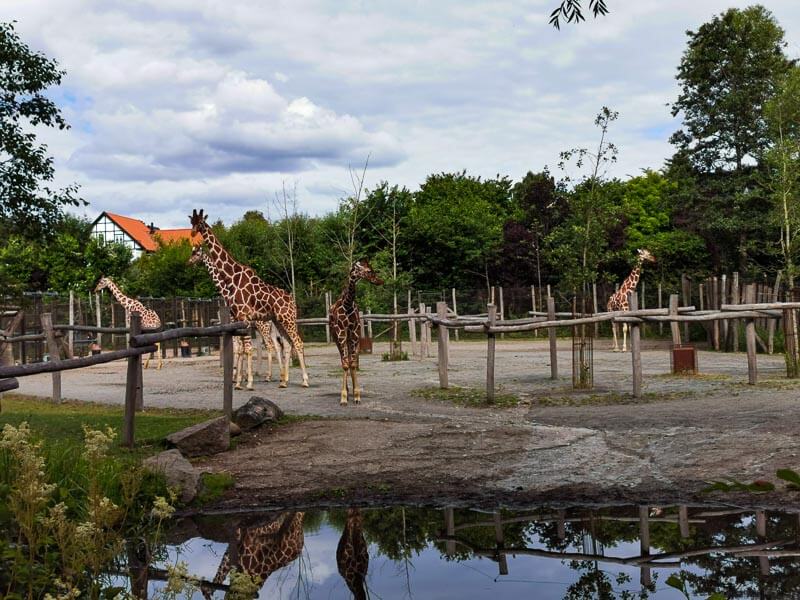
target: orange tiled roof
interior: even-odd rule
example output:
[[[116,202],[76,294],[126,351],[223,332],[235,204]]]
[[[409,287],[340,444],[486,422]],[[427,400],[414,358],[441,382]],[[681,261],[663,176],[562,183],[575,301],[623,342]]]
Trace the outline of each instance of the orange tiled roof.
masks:
[[[136,241],[145,251],[152,252],[158,249],[157,237],[164,244],[168,244],[176,242],[182,239],[188,239],[191,243],[200,239],[199,234],[192,237],[190,228],[155,230],[151,235],[149,226],[140,220],[111,213],[106,211],[105,214]]]

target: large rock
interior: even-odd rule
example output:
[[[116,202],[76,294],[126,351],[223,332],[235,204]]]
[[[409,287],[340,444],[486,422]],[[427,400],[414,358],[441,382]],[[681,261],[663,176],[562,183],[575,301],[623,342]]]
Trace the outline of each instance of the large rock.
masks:
[[[200,480],[200,474],[184,456],[176,448],[148,458],[143,463],[144,467],[155,472],[163,473],[169,487],[177,489],[182,503],[189,503],[195,498]]]
[[[267,399],[253,395],[247,403],[237,409],[233,414],[233,421],[244,430],[252,429],[266,422],[272,422],[276,421],[282,417],[284,413],[275,403]]]
[[[169,444],[179,449],[183,455],[189,457],[214,454],[227,451],[230,446],[230,424],[228,418],[223,416],[194,425],[169,435],[166,439]]]

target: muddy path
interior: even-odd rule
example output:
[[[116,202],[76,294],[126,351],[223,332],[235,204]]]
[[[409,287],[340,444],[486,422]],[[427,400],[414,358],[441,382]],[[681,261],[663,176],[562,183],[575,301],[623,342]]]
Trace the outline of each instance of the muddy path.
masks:
[[[739,496],[701,493],[708,481],[729,477],[748,482],[761,478],[778,483],[774,472],[785,467],[800,469],[798,427],[800,420],[800,385],[784,378],[783,356],[759,356],[759,385],[746,386],[746,355],[700,352],[701,377],[669,377],[669,355],[662,347],[644,345],[643,360],[645,397],[635,404],[630,397],[630,356],[595,348],[595,390],[579,393],[571,391],[569,340],[560,341],[559,364],[563,377],[551,381],[546,342],[499,340],[497,378],[501,393],[514,395],[513,407],[476,408],[438,399],[436,392],[420,398],[419,390],[434,390],[438,382],[435,357],[389,364],[380,360],[381,344],[374,355],[362,357],[363,404],[338,406],[340,372],[334,347],[314,344],[307,350],[311,388],[300,388],[297,369],[288,390],[258,379],[255,392],[237,391],[233,403],[242,405],[253,393],[272,399],[290,414],[305,415],[309,419],[286,426],[243,434],[232,451],[197,461],[205,469],[230,472],[237,482],[213,509],[225,510],[306,504],[403,502],[482,506],[518,506],[534,503],[733,503],[800,510],[800,492],[787,491],[782,484],[772,494]],[[221,372],[217,358],[170,360],[162,371],[145,371],[145,406],[221,407]],[[124,391],[124,363],[64,373],[64,396],[85,400],[121,404]],[[450,385],[481,390],[485,371],[485,343],[465,342],[451,344]],[[49,377],[37,376],[21,380],[21,393],[48,395]]]

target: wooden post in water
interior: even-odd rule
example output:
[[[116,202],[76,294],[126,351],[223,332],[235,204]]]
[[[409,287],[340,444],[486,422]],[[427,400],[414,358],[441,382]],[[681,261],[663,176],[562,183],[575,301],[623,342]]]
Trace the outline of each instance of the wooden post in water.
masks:
[[[448,366],[449,360],[448,351],[449,334],[447,328],[441,324],[438,325],[438,348],[437,357],[440,389],[448,389]],[[447,302],[437,302],[437,317],[440,319],[447,319]]]
[[[689,538],[690,534],[689,524],[688,517],[688,507],[685,505],[680,505],[678,514],[680,535],[684,539]]]
[[[451,507],[444,509],[445,527],[447,538],[452,538],[455,534],[454,511],[455,510]],[[456,544],[454,540],[450,539],[446,542],[445,549],[446,555],[453,556],[456,551]]]
[[[127,372],[122,443],[131,449],[134,445],[134,424],[136,405],[138,394],[138,388],[141,384],[139,378],[142,359],[140,353],[127,358]],[[130,331],[131,335],[138,335],[141,331],[141,317],[139,312],[132,312],[130,319]]]
[[[633,394],[634,398],[641,398],[642,394],[642,375],[640,331],[641,327],[639,323],[631,323],[631,347],[633,382]],[[629,293],[629,306],[631,311],[638,311],[638,301],[636,291]]]
[[[495,334],[491,332],[487,334],[487,364],[486,387],[487,403],[493,403],[495,398],[495,346],[496,342],[495,338]],[[489,327],[493,327],[496,323],[496,308],[494,304],[487,305],[488,323]]]
[[[649,518],[649,506],[639,506],[640,534],[640,556],[650,556],[650,541]],[[652,585],[651,569],[644,566],[640,568],[640,584],[646,588]]]
[[[756,531],[759,543],[763,543],[767,541],[767,533],[766,529],[767,525],[766,513],[762,510],[756,510]],[[760,572],[762,576],[769,576],[770,565],[768,556],[759,556]]]
[[[748,317],[745,321],[746,342],[748,369],[748,384],[755,385],[757,381],[756,339],[755,319]],[[749,284],[746,289],[746,303],[753,303],[755,295],[755,288],[754,284]]]
[[[501,515],[499,511],[494,513],[496,548],[498,559],[499,575],[508,575],[509,571],[508,570],[507,556],[505,551],[504,542],[504,534],[502,524]]]
[[[555,327],[548,328],[548,332],[550,355],[551,379],[556,380],[558,379],[557,348],[557,340]],[[548,294],[547,301],[547,317],[549,321],[555,321],[555,307],[554,298]]]
[[[60,350],[55,337],[55,333],[53,329],[52,317],[52,313],[44,313],[40,316],[42,328],[46,338],[47,347],[50,361],[55,362],[60,362]],[[61,391],[61,373],[56,371],[52,373],[52,401],[59,404],[62,400]]]
[[[226,416],[230,419],[233,411],[232,407],[233,393],[233,337],[230,331],[223,334],[221,350],[223,357],[223,409]],[[220,320],[221,324],[231,324],[231,315],[229,307],[223,305],[220,309]]]

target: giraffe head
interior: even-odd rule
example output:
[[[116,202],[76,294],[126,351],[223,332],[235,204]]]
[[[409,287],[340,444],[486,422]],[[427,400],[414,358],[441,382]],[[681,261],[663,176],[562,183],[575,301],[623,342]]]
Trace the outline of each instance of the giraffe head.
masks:
[[[189,264],[196,264],[202,261],[205,255],[205,251],[201,243],[192,247],[192,251],[189,260],[188,259]]]
[[[637,249],[638,258],[640,263],[647,262],[656,262],[655,257],[646,249]]]
[[[192,227],[192,236],[202,232],[208,228],[205,214],[202,208],[199,212],[195,209],[193,209],[193,214],[189,217]]]
[[[110,279],[104,276],[100,276],[95,282],[93,286],[93,292],[97,293],[104,289],[108,288],[112,283]]]
[[[351,272],[351,276],[357,279],[364,279],[375,285],[383,285],[384,282],[371,267],[366,259],[362,258],[354,263]]]

